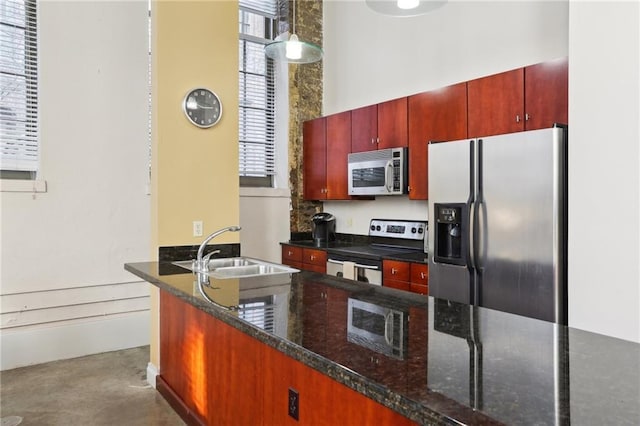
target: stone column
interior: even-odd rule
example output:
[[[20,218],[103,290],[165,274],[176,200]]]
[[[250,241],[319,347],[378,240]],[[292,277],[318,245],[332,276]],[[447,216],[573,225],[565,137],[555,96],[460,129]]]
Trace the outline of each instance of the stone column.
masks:
[[[303,160],[302,123],[307,120],[319,118],[322,114],[323,74],[322,61],[309,64],[289,64],[289,182],[291,190],[292,208],[290,215],[291,232],[302,232],[311,230],[310,218],[322,204],[318,202],[304,201],[303,196]],[[311,42],[322,47],[323,29],[323,22],[322,18],[323,4],[322,0],[297,0],[296,5],[296,11],[295,32],[301,40]],[[289,1],[289,22],[293,24],[293,2]]]

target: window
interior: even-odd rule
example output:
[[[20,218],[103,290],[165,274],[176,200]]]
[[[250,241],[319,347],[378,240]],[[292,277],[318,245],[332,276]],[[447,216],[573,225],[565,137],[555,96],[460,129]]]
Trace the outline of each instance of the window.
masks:
[[[37,29],[36,0],[3,0],[0,4],[0,168],[3,177],[24,178],[33,178],[38,168],[37,65]]]
[[[275,67],[272,60],[265,57],[263,46],[274,39],[278,24],[279,7],[286,8],[287,2],[280,0],[239,0],[239,166],[240,186],[257,186],[272,187],[275,173],[275,150],[276,88]]]

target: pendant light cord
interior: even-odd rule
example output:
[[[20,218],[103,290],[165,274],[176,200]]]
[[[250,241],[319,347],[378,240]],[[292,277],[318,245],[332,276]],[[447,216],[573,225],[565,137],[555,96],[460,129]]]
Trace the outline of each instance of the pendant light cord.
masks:
[[[296,16],[296,0],[293,0],[293,19],[292,34],[295,34]]]

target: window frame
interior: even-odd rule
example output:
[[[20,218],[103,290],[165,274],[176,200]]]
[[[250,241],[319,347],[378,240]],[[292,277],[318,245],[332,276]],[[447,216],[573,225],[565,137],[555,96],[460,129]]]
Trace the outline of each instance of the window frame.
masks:
[[[35,181],[40,167],[40,149],[38,90],[39,69],[38,57],[39,41],[37,0],[7,0],[3,5],[7,13],[6,20],[0,20],[5,50],[0,50],[0,55],[3,65],[0,69],[0,77],[7,86],[0,87],[9,89],[0,93],[3,104],[13,106],[17,112],[14,120],[4,118],[0,116],[0,138],[5,139],[0,141],[0,181]],[[21,183],[11,184],[3,183],[1,191],[16,190],[25,186]],[[20,82],[17,89],[8,88],[10,83],[14,83],[23,78],[24,82]],[[22,2],[23,14],[20,16],[11,15],[11,12],[19,11]],[[42,184],[32,184],[34,192],[40,192]],[[12,127],[19,128],[13,136],[8,129]],[[21,61],[15,59],[17,54],[24,54]],[[17,45],[13,50],[6,46]],[[17,32],[22,34],[11,34],[12,30]],[[22,21],[12,20],[16,17]]]

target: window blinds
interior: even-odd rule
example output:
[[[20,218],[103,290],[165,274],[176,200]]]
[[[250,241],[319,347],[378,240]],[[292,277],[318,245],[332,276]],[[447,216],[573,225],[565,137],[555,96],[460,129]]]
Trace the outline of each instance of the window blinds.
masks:
[[[272,61],[266,58],[263,47],[273,39],[277,20],[277,1],[240,0],[240,33],[239,56],[240,60],[239,87],[239,171],[240,177],[267,177],[275,174],[275,100],[276,92],[274,67]]]
[[[36,171],[38,166],[37,73],[37,27],[36,0],[3,0],[0,4],[0,170],[27,171]]]

